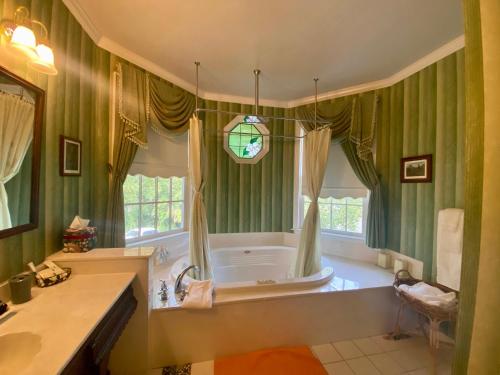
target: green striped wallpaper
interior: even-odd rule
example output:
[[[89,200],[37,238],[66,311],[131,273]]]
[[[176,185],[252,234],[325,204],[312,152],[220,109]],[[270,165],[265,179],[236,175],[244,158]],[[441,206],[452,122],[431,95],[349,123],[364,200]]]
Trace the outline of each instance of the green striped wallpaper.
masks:
[[[376,166],[382,180],[387,219],[387,248],[424,261],[424,278],[429,279],[435,276],[435,245],[437,212],[442,208],[455,207],[463,208],[464,170],[464,50],[460,50],[400,82],[388,88],[378,90],[381,98],[377,129]],[[400,184],[400,157],[428,154],[433,154],[433,182],[426,184]]]
[[[469,369],[469,363],[475,316],[481,305],[476,305],[482,233],[484,164],[485,152],[484,142],[485,122],[485,78],[483,56],[482,24],[482,12],[480,0],[463,1],[466,48],[465,59],[466,63],[465,74],[466,119],[464,152],[466,162],[465,166],[464,219],[464,237],[463,260],[461,272],[461,291],[457,324],[456,344],[453,367],[453,374],[459,375],[472,374]],[[490,361],[483,362],[483,369],[493,365],[495,358],[498,362],[498,352],[487,350],[489,338],[485,337],[483,342],[485,346],[481,349],[486,356],[490,355]],[[495,314],[494,301],[486,307]],[[498,332],[498,326],[492,325],[488,327],[492,332]],[[484,373],[495,373],[486,371]]]
[[[0,0],[0,16],[10,16],[17,5],[25,5],[31,9],[33,17],[41,20],[48,26],[50,38],[55,49],[59,75],[50,78],[27,70],[24,63],[8,61],[4,63],[9,69],[47,90],[47,107],[45,117],[42,154],[41,215],[39,229],[22,235],[0,240],[0,281],[21,270],[28,261],[40,262],[48,254],[61,248],[61,231],[75,214],[91,218],[101,231],[105,215],[108,186],[107,165],[108,151],[110,54],[95,45],[60,0]],[[381,97],[377,136],[376,167],[382,178],[387,220],[388,248],[398,251],[425,261],[425,276],[431,277],[434,256],[434,222],[439,207],[463,206],[463,51],[459,51],[394,86],[379,91]],[[229,115],[206,113],[201,117],[205,122],[208,157],[208,175],[204,193],[210,233],[269,231],[289,231],[293,224],[293,193],[294,147],[292,140],[272,139],[269,153],[256,165],[237,164],[228,156],[222,146],[222,128],[233,118]],[[403,185],[399,184],[399,161],[401,157],[424,153],[434,153],[435,175],[433,184]],[[61,133],[83,140],[83,174],[81,178],[59,177],[58,172],[58,137]],[[208,108],[252,113],[252,106],[238,104],[207,101],[202,103]],[[273,121],[268,124],[272,134],[294,135],[294,122]],[[294,115],[294,109],[262,107],[263,114],[279,116]]]
[[[29,261],[39,263],[49,254],[62,248],[62,231],[76,214],[90,218],[102,233],[105,214],[108,185],[107,162],[108,158],[109,106],[109,78],[110,74],[109,53],[97,47],[60,0],[38,0],[28,1],[0,0],[0,17],[11,17],[16,7],[22,4],[30,9],[33,18],[41,20],[48,28],[51,43],[54,48],[59,75],[49,77],[27,68],[25,63],[7,56],[1,55],[2,65],[16,74],[29,80],[46,91],[46,107],[43,127],[40,202],[40,220],[38,229],[0,240],[0,281],[4,280],[15,273],[21,272]],[[58,169],[59,139],[60,133],[82,140],[83,144],[82,177],[60,177]]]
[[[212,113],[203,113],[201,117],[204,121],[205,137],[208,159],[208,173],[204,191],[204,197],[207,210],[209,233],[254,232],[278,232],[291,230],[293,223],[294,144],[293,140],[285,140],[271,137],[269,151],[257,164],[237,164],[223,148],[223,128],[233,119],[232,115]],[[272,120],[267,125],[271,135],[284,135],[293,136],[295,131],[294,121]],[[253,113],[253,106],[229,103],[206,101],[205,108],[236,112]],[[278,108],[262,107],[260,113],[269,116],[285,116],[288,110]]]

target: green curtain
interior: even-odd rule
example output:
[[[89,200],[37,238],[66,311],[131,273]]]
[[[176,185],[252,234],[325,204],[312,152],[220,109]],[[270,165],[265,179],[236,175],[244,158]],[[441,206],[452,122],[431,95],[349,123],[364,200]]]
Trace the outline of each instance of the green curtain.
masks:
[[[124,130],[120,134],[129,141],[134,143],[140,147],[147,148],[147,126],[150,119],[147,104],[149,100],[149,83],[148,73],[139,68],[134,65],[124,61],[120,61],[116,64],[117,80],[117,112],[119,120],[115,126],[123,126]],[[122,139],[115,139],[114,141],[118,146],[122,141]]]
[[[147,148],[147,126],[151,126],[154,131],[163,136],[170,137],[183,134],[189,129],[189,121],[195,109],[195,97],[190,93],[124,60],[120,59],[117,65],[118,77],[118,111],[120,118],[127,128],[126,136],[141,147]]]
[[[195,109],[195,97],[190,93],[166,81],[155,76],[149,75],[150,103],[151,125],[155,131],[161,135],[169,136],[183,134],[189,129],[189,121]]]
[[[352,168],[359,179],[371,192],[369,202],[365,243],[372,248],[385,248],[386,241],[385,209],[383,201],[382,187],[374,165],[372,153],[372,144],[375,133],[375,125],[377,118],[378,94],[374,92],[361,94],[318,103],[318,119],[331,122],[332,140],[340,142]],[[314,129],[314,111],[313,104],[297,108],[298,117],[305,120],[300,122],[307,131]]]
[[[454,207],[463,208],[464,162],[464,51],[460,50],[400,82],[390,87],[378,91],[380,98],[380,109],[378,113],[376,141],[376,168],[381,178],[382,194],[385,207],[387,232],[387,248],[397,251],[424,262],[424,279],[435,279],[436,249],[435,245],[437,216],[440,209]],[[400,158],[408,156],[433,154],[433,183],[400,184]]]
[[[271,138],[269,152],[257,164],[237,164],[223,148],[223,128],[235,117],[224,113],[201,113],[199,118],[203,119],[207,154],[208,171],[206,184],[204,190],[204,200],[206,205],[209,233],[262,232],[273,232],[290,231],[293,225],[294,140],[294,139]],[[292,136],[296,133],[294,121],[272,120],[267,125],[270,133],[276,135]],[[204,101],[205,108],[236,112],[253,113],[253,106],[231,103]],[[279,108],[261,107],[261,114],[267,116],[293,116],[292,110]]]
[[[113,143],[113,151],[112,162],[109,166],[111,178],[106,218],[105,236],[104,243],[106,247],[125,247],[125,219],[124,206],[123,183],[124,183],[137,151],[139,144],[129,137],[130,131],[130,125],[120,117],[117,108],[115,119],[115,127]],[[143,97],[145,90],[145,86],[137,84],[135,97]],[[137,124],[145,123],[145,112],[142,112],[137,118]]]
[[[383,200],[381,183],[376,171],[372,156],[367,161],[360,158],[357,150],[357,146],[351,139],[345,139],[342,143],[342,148],[354,172],[363,185],[370,190],[369,204],[367,216],[366,233],[365,241],[368,247],[381,249],[385,248],[386,234],[386,226]]]
[[[49,41],[54,49],[57,67],[59,71],[58,76],[49,76],[37,73],[18,60],[1,55],[2,64],[6,68],[46,90],[46,106],[42,134],[42,148],[39,228],[25,233],[0,240],[0,280],[4,280],[11,275],[25,270],[25,265],[31,261],[39,264],[48,254],[62,249],[62,237],[63,229],[68,226],[75,215],[91,219],[92,224],[98,227],[99,244],[102,245],[108,190],[108,176],[107,167],[108,155],[110,54],[97,47],[60,0],[30,1],[0,0],[0,17],[11,17],[16,7],[20,5],[26,6],[30,9],[32,17],[41,21],[48,27]],[[59,138],[61,134],[80,139],[83,147],[82,170],[82,177],[61,177],[58,170],[59,156]]]
[[[348,136],[350,132],[352,121],[352,98],[348,98],[344,97],[336,100],[325,101],[318,103],[317,118],[318,120],[327,121],[331,123],[329,126],[332,130],[332,139],[342,139]],[[314,129],[314,117],[315,117],[313,104],[296,108],[296,114],[297,118],[301,119],[300,123],[304,130],[308,132]],[[321,123],[317,123],[316,126],[321,126]]]

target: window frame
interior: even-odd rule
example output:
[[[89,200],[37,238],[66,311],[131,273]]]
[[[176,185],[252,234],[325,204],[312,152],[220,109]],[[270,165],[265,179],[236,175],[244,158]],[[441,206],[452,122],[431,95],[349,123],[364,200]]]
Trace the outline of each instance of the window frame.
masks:
[[[139,178],[138,202],[130,203],[124,203],[124,212],[127,206],[139,206],[138,223],[139,234],[137,238],[125,239],[126,246],[144,242],[151,241],[168,236],[186,231],[187,222],[186,222],[188,201],[186,199],[188,188],[188,178],[185,176],[174,176],[164,177],[158,176],[154,177],[144,176],[139,174],[134,176],[140,177]],[[158,220],[158,204],[169,204],[169,213],[172,214],[172,205],[175,203],[182,203],[182,223],[181,228],[178,228],[171,230],[159,232],[149,235],[143,236],[139,235],[142,229],[141,220],[142,222],[141,206],[150,204],[154,204],[155,208],[155,221],[154,226],[156,231]],[[172,198],[172,179],[174,177],[182,179],[183,185],[183,200],[158,200],[158,180],[159,178],[171,180],[169,185],[170,193],[170,198]],[[155,181],[155,201],[142,202],[142,177],[153,178]]]
[[[223,128],[224,134],[223,145],[224,149],[231,158],[234,161],[239,164],[255,164],[268,154],[270,145],[269,138],[270,133],[263,119],[259,117],[250,115],[238,115]],[[233,130],[240,124],[248,124],[254,126],[260,134],[262,138],[262,146],[259,152],[253,158],[242,158],[235,154],[229,145],[230,135]],[[256,117],[256,122],[248,122],[244,120],[249,116]]]
[[[321,234],[324,234],[338,236],[351,238],[358,239],[362,240],[366,238],[366,226],[368,209],[369,197],[370,192],[368,191],[367,197],[362,197],[362,232],[360,233],[353,232],[347,231],[342,231],[334,229],[327,229],[320,227]],[[301,195],[301,203],[300,207],[301,213],[301,228],[303,227],[303,223],[307,212],[305,211],[306,197],[305,195]],[[336,203],[330,203],[330,205],[334,205]],[[340,198],[330,197],[333,198],[338,199]],[[352,198],[355,199],[360,199],[358,198]],[[349,198],[348,196],[344,198]],[[346,206],[349,204],[345,204]],[[321,220],[320,223],[321,226]]]

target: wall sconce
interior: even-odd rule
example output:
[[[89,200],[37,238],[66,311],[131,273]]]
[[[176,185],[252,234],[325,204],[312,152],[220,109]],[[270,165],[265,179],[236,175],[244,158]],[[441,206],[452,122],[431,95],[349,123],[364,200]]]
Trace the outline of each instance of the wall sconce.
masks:
[[[29,10],[25,7],[21,6],[16,9],[14,15],[14,19],[2,19],[0,22],[0,32],[6,37],[8,49],[18,54],[28,57],[29,65],[34,69],[42,73],[50,75],[57,75],[57,70],[54,63],[54,56],[53,51],[48,43],[48,31],[44,24],[36,20],[31,20]],[[39,28],[38,40],[33,28],[35,26]]]

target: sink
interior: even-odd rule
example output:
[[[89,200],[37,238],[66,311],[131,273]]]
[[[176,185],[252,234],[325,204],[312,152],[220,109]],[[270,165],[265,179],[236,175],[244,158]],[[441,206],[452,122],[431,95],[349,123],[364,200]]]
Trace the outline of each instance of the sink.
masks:
[[[17,374],[30,365],[32,358],[41,350],[41,336],[28,332],[18,332],[2,335],[0,337],[0,374]]]

